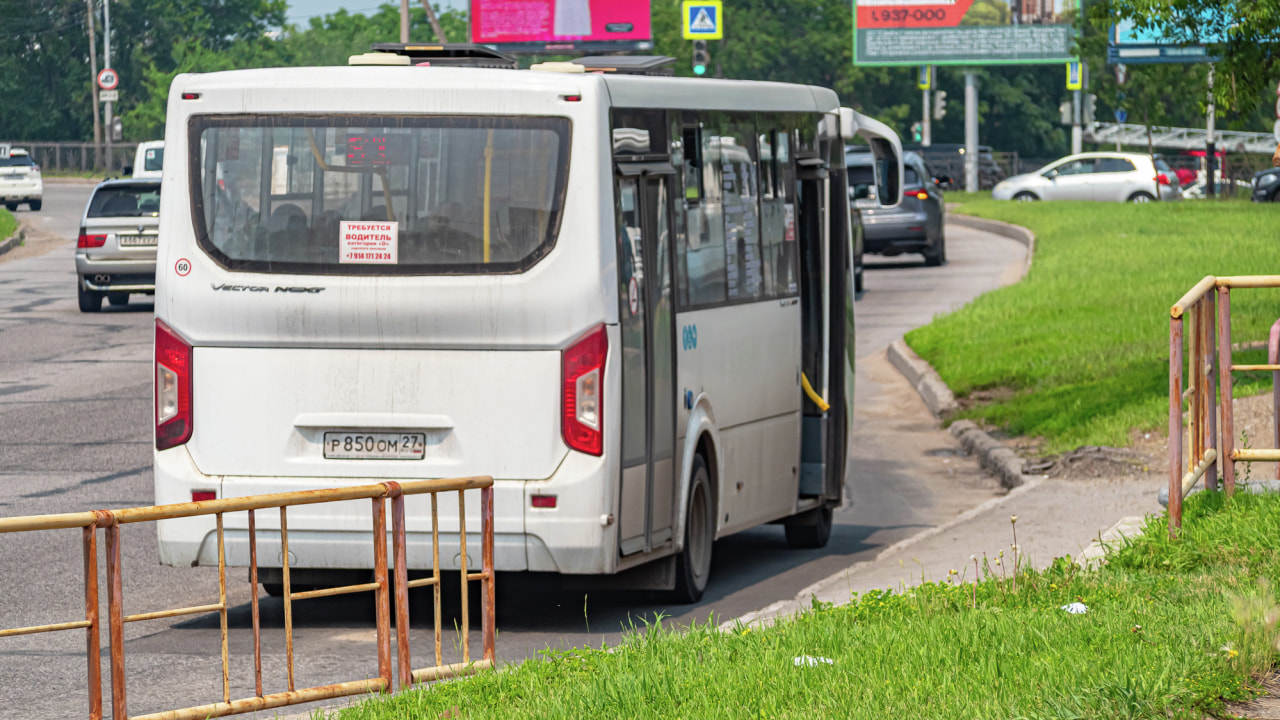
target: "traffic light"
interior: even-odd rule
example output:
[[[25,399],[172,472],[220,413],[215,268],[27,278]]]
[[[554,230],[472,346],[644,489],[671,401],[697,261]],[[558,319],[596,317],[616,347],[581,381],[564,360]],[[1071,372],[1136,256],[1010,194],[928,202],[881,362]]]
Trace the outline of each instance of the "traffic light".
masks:
[[[1072,101],[1063,101],[1059,107],[1061,124],[1065,125],[1069,125],[1073,124],[1073,114]]]
[[[922,122],[918,121],[911,126],[912,139],[914,143],[921,143],[923,140],[923,127]]]
[[[704,76],[707,72],[710,59],[706,40],[693,40],[692,67],[693,73],[697,76]]]
[[[1083,124],[1092,129],[1096,123],[1096,95],[1092,94],[1085,94],[1083,101]]]
[[[946,111],[946,100],[947,92],[939,90],[934,92],[934,97],[933,120],[941,120],[945,117]]]

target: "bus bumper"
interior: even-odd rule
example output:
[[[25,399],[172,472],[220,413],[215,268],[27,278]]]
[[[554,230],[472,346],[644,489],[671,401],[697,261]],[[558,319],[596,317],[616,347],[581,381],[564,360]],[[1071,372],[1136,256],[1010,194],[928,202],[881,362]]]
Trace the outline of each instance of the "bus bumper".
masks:
[[[499,480],[494,483],[494,562],[496,570],[592,574],[613,572],[616,555],[611,512],[605,508],[607,467],[603,459],[570,451],[552,476],[544,480]],[[292,569],[372,569],[373,559],[371,501],[361,500],[296,507],[287,511],[289,563]],[[197,469],[185,446],[155,453],[155,504],[190,502],[195,491],[214,491],[219,499],[381,482],[380,478],[242,477],[204,475]],[[160,562],[172,566],[217,566],[216,518],[203,516],[157,522]],[[430,495],[406,496],[407,556],[410,570],[430,570],[433,566]],[[439,563],[442,570],[460,570],[462,558],[458,492],[437,495],[437,516],[439,524]],[[279,510],[269,509],[255,512],[258,563],[261,568],[283,566]],[[250,555],[247,512],[224,516],[224,540],[227,566],[248,567]],[[481,567],[480,491],[472,489],[465,494],[466,565],[473,571]],[[532,507],[533,496],[555,497],[555,507]]]

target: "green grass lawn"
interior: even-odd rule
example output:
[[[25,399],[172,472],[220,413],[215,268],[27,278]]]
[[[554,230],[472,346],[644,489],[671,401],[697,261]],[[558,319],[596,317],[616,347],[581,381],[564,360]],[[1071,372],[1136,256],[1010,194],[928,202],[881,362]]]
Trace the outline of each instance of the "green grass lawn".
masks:
[[[1126,445],[1131,430],[1160,429],[1167,421],[1169,307],[1205,275],[1280,274],[1280,208],[1260,204],[1192,202],[1142,205],[1099,203],[1014,203],[978,200],[964,204],[961,212],[1029,227],[1037,236],[1032,270],[1020,283],[983,295],[962,309],[907,334],[906,339],[962,399],[982,390],[981,400],[960,415],[984,420],[1013,434],[1045,437],[1045,451],[1053,452],[1086,444]],[[1233,342],[1265,341],[1268,327],[1280,316],[1280,291],[1244,290],[1233,292]],[[1265,373],[1237,375],[1238,393],[1255,393],[1270,385]],[[1240,354],[1248,362],[1265,362],[1262,351]]]
[[[18,223],[15,217],[6,209],[0,208],[0,241],[7,239],[17,230]]]
[[[656,626],[636,632],[617,648],[546,652],[541,659],[387,698],[375,698],[331,715],[336,720],[374,720],[412,718],[927,718],[1198,718],[1222,710],[1224,701],[1249,697],[1252,676],[1267,671],[1275,657],[1277,603],[1274,589],[1257,581],[1280,572],[1280,495],[1242,495],[1227,503],[1220,494],[1200,493],[1187,499],[1184,537],[1176,544],[1168,542],[1163,518],[1153,517],[1146,531],[1097,572],[1083,572],[1066,559],[1041,572],[1023,571],[1015,581],[997,565],[976,585],[972,566],[952,582],[926,585],[906,593],[872,592],[845,606],[821,606],[770,628],[722,633],[707,625],[676,632]],[[830,658],[832,663],[796,666],[795,657]],[[1088,607],[1085,614],[1068,614],[1061,607],[1077,601]]]

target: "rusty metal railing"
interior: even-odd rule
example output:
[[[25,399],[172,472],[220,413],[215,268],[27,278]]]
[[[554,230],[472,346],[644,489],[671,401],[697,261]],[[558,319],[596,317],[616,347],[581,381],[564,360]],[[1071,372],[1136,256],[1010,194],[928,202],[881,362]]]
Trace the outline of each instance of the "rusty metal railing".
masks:
[[[0,638],[32,634],[85,629],[86,633],[89,718],[99,720],[103,717],[97,549],[97,529],[105,533],[112,717],[128,719],[125,673],[124,624],[214,612],[220,615],[222,680],[222,701],[139,716],[135,720],[191,720],[225,716],[359,694],[392,691],[391,612],[395,612],[396,674],[401,690],[414,684],[493,668],[495,660],[495,627],[493,478],[468,478],[380,483],[360,486],[219,499],[170,505],[37,516],[0,518],[0,533],[81,528],[84,559],[84,618],[60,623],[0,630]],[[217,603],[126,615],[124,611],[120,527],[126,524],[215,515],[220,594]],[[378,677],[299,689],[295,687],[292,606],[294,601],[360,592],[375,593]],[[290,506],[371,499],[374,582],[299,592],[291,592],[287,517]],[[230,690],[226,561],[223,514],[247,511],[248,520],[255,696],[232,700]],[[287,691],[264,694],[258,592],[256,511],[279,510],[287,677]],[[444,664],[442,648],[441,572],[439,560],[438,493],[457,492],[460,545],[462,663]],[[431,495],[432,575],[414,580],[408,579],[405,495]],[[408,589],[429,586],[434,589],[434,666],[413,670],[410,655]],[[470,573],[467,561],[465,491],[480,489],[482,570]],[[470,656],[468,585],[480,581],[483,658],[473,662]],[[391,502],[393,584],[388,575],[386,501]]]
[[[1217,490],[1219,470],[1228,496],[1235,491],[1235,463],[1242,461],[1280,461],[1280,320],[1271,328],[1267,365],[1235,364],[1232,358],[1231,291],[1235,289],[1280,288],[1280,276],[1245,276],[1223,277],[1206,276],[1170,308],[1169,445],[1170,468],[1168,498],[1169,534],[1174,538],[1181,527],[1183,499],[1203,479],[1208,490]],[[1271,371],[1273,375],[1273,416],[1276,426],[1275,448],[1235,448],[1233,377],[1235,371]],[[1184,403],[1188,406],[1184,422]],[[1184,376],[1188,387],[1182,389]],[[1184,430],[1187,446],[1184,452]]]

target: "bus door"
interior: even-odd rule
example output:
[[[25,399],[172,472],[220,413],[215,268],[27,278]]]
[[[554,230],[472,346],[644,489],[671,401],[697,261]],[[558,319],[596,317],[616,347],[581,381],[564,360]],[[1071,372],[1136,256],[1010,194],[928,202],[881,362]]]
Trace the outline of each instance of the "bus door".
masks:
[[[830,331],[828,313],[829,301],[829,253],[826,217],[825,189],[829,178],[824,163],[816,154],[798,159],[798,180],[801,306],[802,324],[802,372],[817,396],[828,396]],[[828,414],[807,396],[803,404],[801,467],[799,493],[801,497],[823,496],[826,488],[828,446],[830,442]]]
[[[620,163],[617,183],[618,253],[622,376],[622,470],[619,516],[620,554],[627,555],[650,550],[672,539],[675,480],[675,403],[674,332],[669,189],[674,167],[666,162]]]

